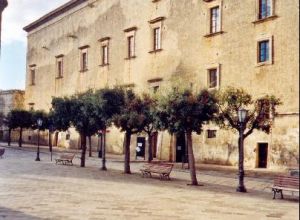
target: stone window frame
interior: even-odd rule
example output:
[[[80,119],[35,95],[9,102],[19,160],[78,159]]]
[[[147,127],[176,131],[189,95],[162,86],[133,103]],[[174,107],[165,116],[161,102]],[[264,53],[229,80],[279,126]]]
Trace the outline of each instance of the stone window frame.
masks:
[[[206,34],[203,36],[206,37],[211,37],[222,34],[224,33],[223,28],[223,0],[220,0],[216,1],[211,1],[207,3],[206,21]],[[219,9],[219,15],[218,20],[219,26],[219,30],[212,32],[211,28],[212,26],[212,10],[218,7]]]
[[[98,40],[100,43],[101,62],[99,66],[103,67],[111,65],[110,64],[110,42],[111,38],[109,37],[106,37],[102,38]],[[105,53],[105,49],[106,47],[106,51]]]
[[[150,92],[153,92],[153,94],[156,94],[159,90],[161,87],[161,83],[162,85],[163,78],[155,78],[151,79],[147,81],[149,85],[149,88]]]
[[[271,14],[269,16],[261,18],[260,15],[260,10],[261,0],[256,0],[255,3],[255,14],[254,21],[253,23],[255,24],[262,23],[267,21],[276,19],[278,17],[275,12],[276,6],[276,1],[274,0],[270,0],[271,2]]]
[[[136,35],[137,27],[133,26],[135,27],[128,28],[124,30],[126,39],[127,41],[127,49],[126,56],[125,60],[128,60],[136,58]],[[131,39],[133,39],[133,45],[131,45],[130,40]]]
[[[29,110],[33,111],[34,109],[35,103],[31,102],[32,103],[28,103],[29,109]]]
[[[266,65],[270,65],[274,64],[274,37],[270,35],[264,35],[266,36],[261,36],[256,39],[256,43],[255,48],[256,46],[256,66],[258,67]],[[260,42],[264,42],[262,41],[269,41],[269,60],[262,62],[260,62]]]
[[[213,139],[217,138],[217,129],[207,129],[206,132],[206,138],[209,139]]]
[[[86,46],[79,47],[80,53],[80,72],[84,72],[88,71],[88,53],[89,45],[84,45]],[[85,57],[85,63],[84,60],[84,54],[86,54]]]
[[[64,55],[62,54],[58,55],[56,57],[56,79],[59,79],[63,78],[64,74]]]
[[[158,17],[156,18],[149,21],[149,22],[151,30],[151,44],[150,44],[152,48],[149,52],[150,53],[155,53],[159,52],[163,50],[162,48],[163,36],[163,23],[165,19],[165,17]],[[155,34],[157,29],[159,29],[159,43],[158,47],[156,47],[157,39]]]
[[[206,73],[207,81],[207,86],[208,90],[218,90],[220,89],[221,79],[221,64],[217,63],[212,63],[214,64],[207,65],[206,69],[207,75]],[[210,87],[210,79],[209,75],[211,70],[216,70],[217,76],[217,86],[215,87]]]
[[[36,85],[36,64],[33,64],[29,65],[29,85],[32,86]]]

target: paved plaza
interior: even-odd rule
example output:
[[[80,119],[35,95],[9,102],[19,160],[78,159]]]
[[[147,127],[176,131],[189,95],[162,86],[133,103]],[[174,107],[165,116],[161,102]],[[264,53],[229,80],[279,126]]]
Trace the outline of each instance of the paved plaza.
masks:
[[[35,162],[35,152],[28,150],[21,150],[14,148],[6,148],[5,156],[0,160],[0,219],[16,220],[21,219],[60,219],[64,220],[73,219],[87,220],[116,219],[186,220],[227,220],[244,220],[283,219],[290,220],[299,219],[299,196],[286,193],[286,200],[272,200],[272,193],[269,187],[272,183],[271,178],[261,178],[246,177],[246,185],[249,192],[245,194],[235,192],[237,181],[235,175],[225,172],[204,170],[198,172],[198,179],[204,186],[194,187],[188,186],[189,180],[189,173],[178,166],[171,173],[172,181],[161,181],[157,178],[142,178],[138,171],[142,163],[134,162],[130,165],[134,174],[130,175],[122,174],[123,163],[119,159],[109,158],[107,164],[109,171],[100,171],[100,160],[96,158],[87,158],[86,168],[79,168],[79,158],[74,159],[75,166],[62,166],[50,161],[50,156],[48,152],[41,153],[41,162]]]

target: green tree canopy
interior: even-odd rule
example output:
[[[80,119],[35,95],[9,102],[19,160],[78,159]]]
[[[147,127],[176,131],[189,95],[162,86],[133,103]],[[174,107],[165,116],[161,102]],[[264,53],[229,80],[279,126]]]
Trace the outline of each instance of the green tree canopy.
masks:
[[[218,100],[218,104],[219,114],[217,118],[217,123],[223,128],[229,129],[233,129],[239,131],[238,110],[241,108],[245,108],[248,112],[245,122],[246,133],[244,133],[244,138],[248,137],[255,129],[260,130],[268,134],[272,126],[272,120],[276,114],[276,107],[282,104],[281,100],[272,95],[266,95],[262,97],[255,99],[248,93],[244,89],[238,88],[229,87],[224,90],[222,90],[217,94]]]
[[[121,132],[125,132],[125,146],[124,148],[125,154],[124,173],[129,174],[131,173],[130,168],[130,143],[131,135],[134,134],[141,132],[143,130],[144,122],[144,116],[142,112],[143,107],[141,98],[137,95],[131,90],[127,90],[125,93],[124,105],[122,107],[120,113],[116,115],[113,117],[113,121],[116,127],[120,128]]]
[[[19,147],[22,147],[22,139],[23,129],[30,128],[32,125],[32,113],[28,111],[20,109],[15,109],[11,111],[10,111],[7,117],[6,123],[10,130],[18,128],[20,129],[19,140]]]
[[[192,133],[195,132],[199,135],[202,131],[203,124],[208,122],[212,120],[217,112],[218,109],[216,103],[216,99],[214,95],[206,90],[201,91],[198,95],[194,95],[191,90],[186,89],[182,91],[178,90],[174,90],[166,95],[161,97],[159,104],[158,115],[160,119],[159,125],[160,129],[166,129],[172,134],[177,134],[182,133],[186,134],[188,151],[188,158],[189,162],[192,185],[198,185],[197,178],[196,179],[195,161],[193,152],[192,139]]]

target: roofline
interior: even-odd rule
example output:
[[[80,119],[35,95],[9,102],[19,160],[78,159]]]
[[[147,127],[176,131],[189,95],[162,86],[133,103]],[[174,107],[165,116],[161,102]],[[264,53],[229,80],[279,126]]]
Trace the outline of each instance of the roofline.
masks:
[[[79,5],[89,0],[70,0],[70,1],[57,8],[50,12],[46,14],[37,20],[31,23],[23,28],[26,32],[29,32],[40,26],[45,23],[57,17],[62,14]]]

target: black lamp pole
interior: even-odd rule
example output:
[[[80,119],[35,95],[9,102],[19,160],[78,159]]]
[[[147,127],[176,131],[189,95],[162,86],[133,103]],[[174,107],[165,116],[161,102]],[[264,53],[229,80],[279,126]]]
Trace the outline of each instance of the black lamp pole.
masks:
[[[239,123],[239,140],[238,144],[239,150],[239,174],[238,172],[239,178],[239,184],[236,190],[238,192],[247,192],[246,188],[244,184],[244,144],[244,137],[245,125],[245,121],[247,114],[247,110],[243,109],[239,109],[238,113]]]
[[[40,143],[40,127],[41,127],[43,122],[42,119],[38,119],[37,121],[38,131],[38,141],[37,145],[38,143],[37,150],[37,156],[35,161],[40,161],[40,145],[39,147]]]

